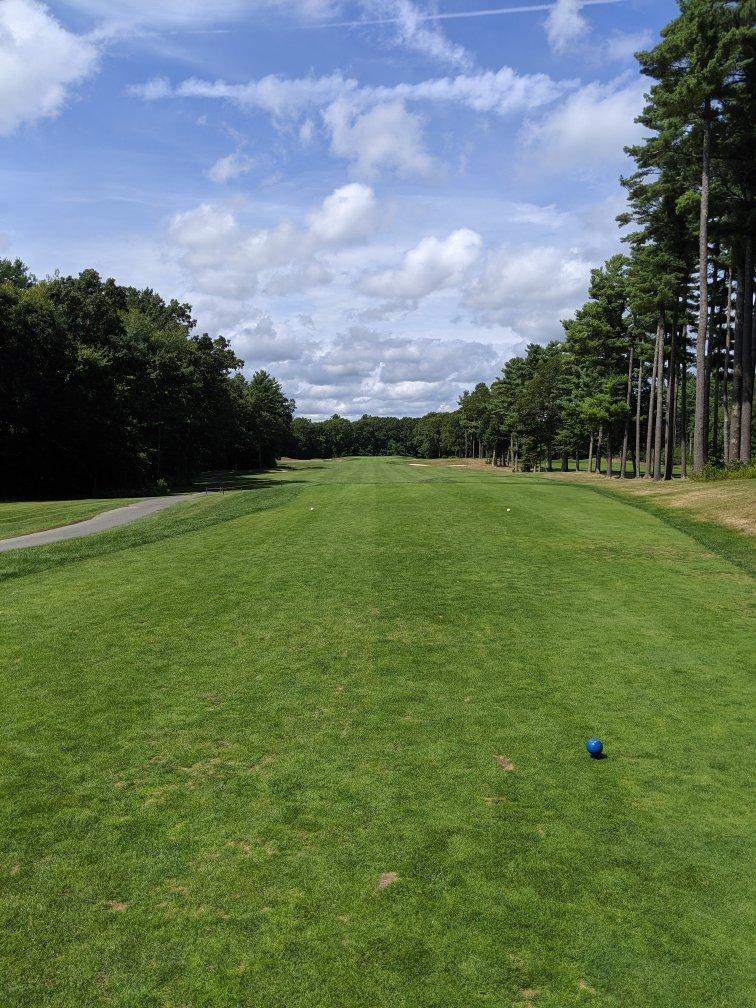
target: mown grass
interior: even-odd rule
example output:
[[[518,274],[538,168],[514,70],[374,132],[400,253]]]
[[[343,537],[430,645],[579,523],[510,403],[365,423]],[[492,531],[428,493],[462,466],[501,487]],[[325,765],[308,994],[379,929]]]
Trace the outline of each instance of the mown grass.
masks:
[[[366,459],[298,466],[280,474],[281,484],[195,501],[91,540],[0,557],[12,579],[0,589],[5,712],[0,799],[3,1006],[23,1006],[397,1008],[570,1008],[742,1008],[752,1005],[749,813],[753,582],[740,568],[648,512],[567,482],[410,467],[405,461]],[[591,762],[582,743],[593,732],[605,738],[609,759]]]
[[[167,510],[103,533],[30,549],[14,550],[0,557],[0,582],[30,575],[58,567],[65,567],[83,560],[130,550],[225,523],[244,515],[278,506],[290,500],[298,491],[296,485],[273,485],[267,480],[263,483],[270,490],[262,495],[254,484],[249,487],[256,492],[230,492],[219,495],[202,495],[188,502],[174,505]]]
[[[120,498],[116,499],[94,499],[34,502],[0,502],[0,540],[33,532],[40,531],[90,518],[102,512],[131,503],[138,498]]]
[[[654,484],[646,485],[611,483],[597,480],[588,484],[595,492],[605,494],[621,494],[628,503],[651,514],[720,555],[752,576],[756,576],[756,537],[753,532],[756,521],[756,486],[745,481],[733,484],[715,483],[702,487],[698,484]]]

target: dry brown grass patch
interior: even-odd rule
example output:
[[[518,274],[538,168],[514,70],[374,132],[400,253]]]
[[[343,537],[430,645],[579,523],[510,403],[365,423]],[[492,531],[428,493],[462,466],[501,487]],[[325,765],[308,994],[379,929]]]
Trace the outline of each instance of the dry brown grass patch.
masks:
[[[398,874],[392,871],[388,871],[380,874],[378,878],[376,887],[379,892],[383,890],[398,880]]]

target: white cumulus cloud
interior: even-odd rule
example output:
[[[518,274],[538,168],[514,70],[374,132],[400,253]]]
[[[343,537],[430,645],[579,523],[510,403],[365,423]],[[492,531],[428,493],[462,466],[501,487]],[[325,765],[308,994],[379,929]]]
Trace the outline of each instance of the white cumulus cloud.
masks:
[[[334,155],[348,159],[356,176],[374,178],[382,168],[394,169],[401,175],[429,175],[433,166],[432,159],[424,147],[420,117],[409,112],[401,101],[378,105],[362,113],[358,112],[346,100],[339,100],[326,109],[323,117],[331,135],[331,150]]]
[[[634,121],[642,109],[647,83],[624,75],[608,83],[592,82],[580,88],[548,112],[542,119],[527,123],[521,135],[521,141],[527,156],[528,165],[550,172],[578,169],[588,171],[597,164],[621,161],[623,157],[623,147],[638,141],[643,134],[643,128]]]
[[[589,27],[587,22],[580,12],[583,5],[581,0],[556,0],[546,20],[546,33],[549,44],[553,51],[560,54],[566,52],[574,43],[587,34]]]
[[[286,382],[287,389],[296,399],[299,412],[316,417],[324,417],[337,413],[357,418],[364,412],[381,415],[417,415],[439,409],[455,409],[462,390],[482,378],[492,380],[503,362],[502,349],[481,341],[419,337],[403,337],[356,326],[338,334],[331,342],[314,341],[296,357],[277,364],[276,375]]]
[[[479,313],[478,320],[482,325],[508,325],[525,338],[543,341],[561,335],[560,320],[574,310],[585,295],[592,265],[579,251],[562,249],[556,246],[502,246],[490,252],[482,271],[469,287],[466,296],[466,304]]]
[[[90,40],[66,30],[51,14],[44,5],[33,0],[1,0],[0,5],[0,134],[7,135],[23,124],[32,124],[43,118],[56,116],[61,112],[73,89],[94,71],[98,62],[98,49]]]
[[[229,207],[206,203],[174,215],[169,224],[169,236],[194,289],[202,294],[228,299],[245,300],[256,292],[263,274],[266,293],[282,296],[331,283],[332,274],[320,257],[321,252],[342,248],[366,240],[374,228],[376,206],[373,190],[361,184],[351,184],[336,190],[308,215],[306,227],[299,227],[287,220],[272,228],[253,229],[243,226]]]
[[[430,236],[423,239],[417,246],[406,253],[400,268],[364,277],[359,286],[364,293],[381,298],[418,300],[438,290],[458,286],[465,278],[480,256],[482,247],[482,237],[471,229],[459,229],[443,239]]]
[[[377,205],[373,189],[361,183],[352,183],[336,190],[324,200],[321,206],[310,214],[309,219],[310,232],[314,238],[328,245],[347,244],[368,238],[374,228]]]

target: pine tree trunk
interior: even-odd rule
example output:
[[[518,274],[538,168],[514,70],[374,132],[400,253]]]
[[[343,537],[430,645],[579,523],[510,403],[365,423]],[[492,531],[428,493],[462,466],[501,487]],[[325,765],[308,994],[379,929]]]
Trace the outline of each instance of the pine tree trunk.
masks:
[[[681,446],[681,478],[687,478],[687,450],[688,446],[687,441],[688,436],[687,427],[687,365],[685,339],[685,326],[683,326],[683,351],[681,365],[681,434],[680,442]]]
[[[725,320],[725,331],[723,373],[723,436],[722,440],[723,450],[723,458],[726,465],[730,461],[730,415],[729,382],[730,355],[731,343],[731,312],[732,290],[732,270],[729,266],[727,280],[727,294]]]
[[[611,424],[609,424],[607,430],[607,467],[606,478],[611,479],[613,475],[613,463],[612,432]]]
[[[718,454],[719,430],[719,407],[720,393],[719,370],[719,351],[718,351],[714,360],[713,377],[714,381],[712,398],[713,402],[711,436],[711,455],[716,458]]]
[[[715,344],[715,336],[716,300],[718,281],[717,259],[719,250],[718,244],[715,243],[712,255],[711,281],[708,285],[708,309],[707,338],[705,360],[705,372],[704,399],[706,406],[704,417],[704,440],[707,462],[711,456],[711,440],[710,433],[712,426],[712,399],[711,392],[712,370],[716,367]]]
[[[708,405],[706,401],[706,343],[708,312],[708,217],[709,191],[710,145],[709,100],[706,104],[703,136],[699,236],[699,283],[698,328],[696,347],[696,382],[693,465],[694,472],[701,473],[707,461],[707,447],[705,437]]]
[[[590,436],[589,444],[588,461],[588,472],[591,473],[593,472],[593,456],[594,438],[594,434],[591,429]]]
[[[737,285],[736,294],[735,321],[733,348],[733,365],[730,419],[730,449],[729,456],[731,463],[739,459],[740,447],[743,370],[743,358],[742,353],[743,337],[745,272],[743,259],[739,255],[736,270],[736,281]]]
[[[601,461],[602,453],[603,431],[603,424],[599,427],[596,450],[596,470],[597,474],[601,475]]]
[[[740,459],[745,465],[751,462],[751,431],[754,377],[752,353],[753,339],[753,252],[752,239],[749,234],[746,243],[744,270],[744,298],[742,352],[742,381],[740,427]]]
[[[657,330],[649,394],[649,399],[647,423],[646,451],[645,456],[645,478],[651,478],[653,470],[653,448],[654,418],[655,398],[658,373],[659,351],[659,331]]]
[[[640,459],[641,437],[641,404],[642,382],[644,363],[641,359],[640,364],[639,362],[636,402],[635,431],[635,443],[634,474],[635,478],[640,478]]]
[[[676,390],[676,336],[677,328],[674,324],[672,329],[669,360],[668,365],[668,385],[665,442],[666,446],[664,476],[665,481],[671,480],[673,471],[675,439],[675,412]]]
[[[704,415],[704,429],[703,438],[706,449],[706,456],[708,462],[710,440],[709,436],[710,424],[711,399],[710,392],[711,366],[711,347],[712,337],[711,333],[713,325],[714,306],[711,305],[709,315],[709,322],[707,330],[707,346],[705,358],[704,401],[706,405],[706,409]]]
[[[657,333],[657,338],[659,342],[659,352],[658,373],[656,395],[654,436],[655,444],[653,474],[654,480],[659,480],[661,475],[662,438],[663,430],[664,385],[665,319],[663,313],[659,317]]]
[[[626,397],[626,404],[627,410],[624,428],[621,456],[619,478],[624,480],[626,473],[627,455],[630,421],[630,411],[632,391],[632,373],[634,348],[631,343],[628,366]]]

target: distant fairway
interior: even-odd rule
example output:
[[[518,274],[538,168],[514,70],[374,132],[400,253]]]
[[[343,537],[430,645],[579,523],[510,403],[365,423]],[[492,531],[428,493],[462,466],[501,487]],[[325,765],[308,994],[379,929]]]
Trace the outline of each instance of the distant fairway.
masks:
[[[745,1008],[752,1005],[750,743],[753,696],[753,583],[743,568],[653,515],[585,485],[381,459],[305,463],[249,481],[251,490],[208,496],[96,538],[0,556],[0,659],[4,673],[0,808],[1,1008],[550,1008]],[[609,759],[592,762],[582,744],[594,732],[604,738]]]

